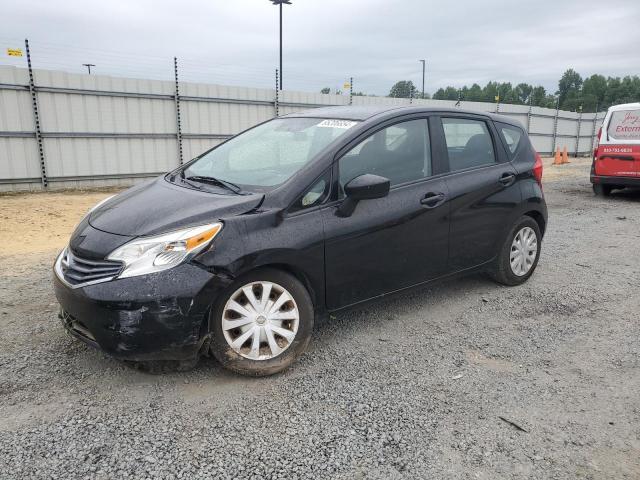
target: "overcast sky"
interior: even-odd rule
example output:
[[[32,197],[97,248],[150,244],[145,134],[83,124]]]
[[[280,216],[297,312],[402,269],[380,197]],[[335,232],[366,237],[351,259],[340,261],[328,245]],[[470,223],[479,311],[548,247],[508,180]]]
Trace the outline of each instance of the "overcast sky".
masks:
[[[408,79],[421,88],[421,57],[427,60],[426,91],[431,92],[446,85],[483,84],[490,80],[534,83],[554,92],[562,72],[572,66],[585,77],[594,73],[616,76],[640,73],[640,0],[533,0],[525,1],[332,0],[294,0],[284,7],[284,89],[317,90],[324,86],[339,87],[352,74],[356,90],[385,95],[396,80]],[[278,9],[267,0],[38,0],[3,2],[0,36],[0,65],[25,62],[6,55],[5,47],[19,47],[25,36],[31,40],[34,67],[82,71],[81,63],[94,63],[96,73],[158,78],[172,76],[172,56],[178,56],[183,80],[269,86],[278,61]]]

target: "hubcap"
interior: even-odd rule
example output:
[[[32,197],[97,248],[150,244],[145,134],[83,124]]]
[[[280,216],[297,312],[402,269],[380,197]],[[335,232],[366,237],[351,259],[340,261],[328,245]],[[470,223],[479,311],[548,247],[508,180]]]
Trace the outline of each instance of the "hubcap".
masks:
[[[525,227],[517,232],[512,243],[510,254],[510,265],[513,273],[518,276],[524,276],[530,271],[535,261],[538,249],[536,232],[530,227]]]
[[[249,283],[235,291],[226,303],[222,315],[222,328],[225,339],[230,347],[241,356],[253,360],[266,360],[276,357],[290,346],[296,335],[299,324],[299,311],[293,296],[283,287],[272,282],[262,281]]]

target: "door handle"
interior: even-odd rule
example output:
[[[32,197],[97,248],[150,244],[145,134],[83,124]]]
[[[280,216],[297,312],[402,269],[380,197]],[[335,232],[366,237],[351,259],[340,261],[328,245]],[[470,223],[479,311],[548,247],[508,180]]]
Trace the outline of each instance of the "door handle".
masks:
[[[515,182],[516,175],[512,173],[508,173],[507,172],[503,173],[499,180],[499,183],[505,186],[509,186]]]
[[[434,193],[436,192],[430,192],[425,195],[420,201],[421,204],[427,208],[434,208],[442,204],[446,199],[446,195],[440,192]]]

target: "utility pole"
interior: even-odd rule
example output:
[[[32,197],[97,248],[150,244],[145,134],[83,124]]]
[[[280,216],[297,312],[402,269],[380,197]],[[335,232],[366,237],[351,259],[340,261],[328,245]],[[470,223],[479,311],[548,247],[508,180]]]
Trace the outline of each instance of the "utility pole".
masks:
[[[88,71],[89,76],[91,73],[91,67],[97,66],[94,64],[87,63],[85,64],[81,64],[86,67],[87,67]]]
[[[422,63],[422,97],[424,100],[425,96],[425,79],[426,61],[423,59],[422,59],[418,61]]]
[[[273,5],[279,5],[279,60],[280,66],[279,70],[280,80],[279,85],[279,89],[282,90],[283,82],[283,71],[282,48],[283,40],[282,42],[283,32],[283,4],[291,5],[291,0],[270,0]]]

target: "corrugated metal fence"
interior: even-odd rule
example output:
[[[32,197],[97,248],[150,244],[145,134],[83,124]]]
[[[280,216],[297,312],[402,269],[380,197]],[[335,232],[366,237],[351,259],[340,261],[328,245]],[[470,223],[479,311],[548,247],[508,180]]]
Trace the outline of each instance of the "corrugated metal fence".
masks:
[[[128,185],[140,178],[150,177],[174,169],[182,159],[188,160],[236,133],[272,117],[321,106],[355,104],[419,105],[454,108],[456,101],[403,99],[310,93],[206,84],[134,79],[46,70],[34,70],[32,79],[27,68],[0,67],[0,191],[49,188],[93,187],[112,185]],[[472,102],[462,101],[457,107],[482,112],[497,112],[518,119],[528,130],[536,149],[545,155],[566,146],[571,153],[586,154],[592,152],[595,133],[605,114],[583,114],[529,106]]]

